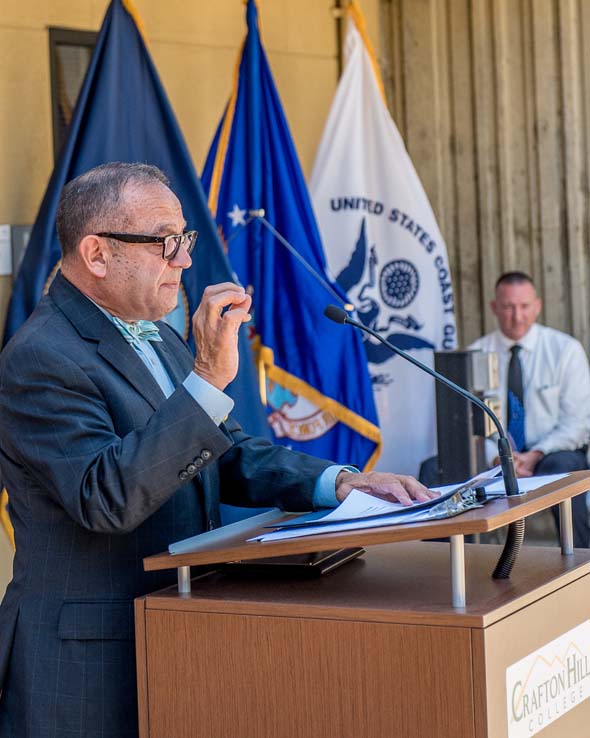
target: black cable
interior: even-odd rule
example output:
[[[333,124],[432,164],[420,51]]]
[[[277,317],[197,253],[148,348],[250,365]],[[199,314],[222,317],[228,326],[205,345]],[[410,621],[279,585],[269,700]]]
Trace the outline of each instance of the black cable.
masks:
[[[492,575],[493,579],[507,579],[510,575],[515,562],[523,543],[525,531],[525,519],[520,519],[510,524],[508,527],[507,537],[500,557]]]

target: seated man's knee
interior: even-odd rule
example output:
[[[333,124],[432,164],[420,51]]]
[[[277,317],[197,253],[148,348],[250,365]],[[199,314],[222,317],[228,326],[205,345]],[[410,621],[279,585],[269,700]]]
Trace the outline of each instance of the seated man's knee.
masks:
[[[535,475],[543,475],[563,473],[588,469],[588,466],[585,452],[581,450],[573,451],[559,451],[548,454],[542,458],[535,468]]]

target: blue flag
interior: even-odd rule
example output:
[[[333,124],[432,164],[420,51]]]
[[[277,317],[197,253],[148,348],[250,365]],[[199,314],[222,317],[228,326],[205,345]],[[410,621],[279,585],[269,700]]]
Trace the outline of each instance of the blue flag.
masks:
[[[11,337],[30,314],[57,271],[61,255],[55,224],[59,196],[65,183],[97,165],[111,161],[145,162],[160,167],[170,179],[171,187],[181,201],[188,227],[199,230],[199,238],[193,256],[193,266],[183,272],[178,308],[168,319],[193,346],[189,320],[197,306],[203,290],[208,284],[233,280],[230,266],[224,254],[199,181],[182,135],[136,21],[136,16],[129,0],[113,0],[107,11],[73,115],[66,142],[53,172],[32,232],[14,287],[7,318],[4,341]],[[269,436],[264,409],[259,399],[255,368],[247,341],[244,334],[239,375],[227,390],[236,402],[235,414],[251,434]]]
[[[323,316],[323,307],[332,302],[347,303],[345,292],[326,276],[324,256],[308,193],[259,34],[256,2],[248,1],[246,13],[248,32],[239,58],[232,93],[211,147],[201,180],[209,196],[209,205],[228,247],[229,259],[239,279],[253,294],[253,324],[251,337],[266,397],[268,418],[275,440],[292,448],[343,463],[350,462],[369,469],[378,456],[380,437],[370,378],[361,337],[348,327],[334,325]],[[279,241],[277,232],[297,250],[295,256]],[[254,210],[265,217],[253,217]]]

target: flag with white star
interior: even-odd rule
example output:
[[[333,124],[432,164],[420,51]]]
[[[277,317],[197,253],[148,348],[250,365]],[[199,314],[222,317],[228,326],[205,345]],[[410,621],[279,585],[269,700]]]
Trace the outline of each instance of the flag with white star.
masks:
[[[328,303],[347,303],[346,294],[326,274],[324,255],[309,196],[259,34],[256,2],[249,0],[246,11],[248,34],[238,60],[238,76],[209,153],[202,178],[209,200],[209,206],[227,245],[230,262],[240,282],[253,292],[252,342],[260,373],[261,394],[266,403],[268,421],[276,441],[289,447],[339,462],[370,469],[379,454],[380,437],[370,378],[360,336],[346,327],[336,325],[324,317],[323,310]]]

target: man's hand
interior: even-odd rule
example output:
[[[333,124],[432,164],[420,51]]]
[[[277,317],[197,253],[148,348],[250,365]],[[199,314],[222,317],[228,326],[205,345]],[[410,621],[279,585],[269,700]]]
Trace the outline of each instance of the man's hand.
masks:
[[[542,451],[533,450],[526,452],[513,452],[513,455],[516,477],[531,477],[534,473],[536,466],[540,462],[544,455]]]
[[[378,472],[371,472],[364,474],[353,473],[342,470],[336,478],[336,496],[339,502],[343,501],[354,488],[388,501],[397,502],[408,506],[412,504],[412,500],[423,502],[437,497],[438,493],[430,491],[414,478],[410,476]]]
[[[237,342],[240,325],[250,320],[251,297],[245,292],[244,288],[233,283],[228,282],[209,286],[204,291],[202,299],[192,318],[192,325],[196,349],[196,355],[193,371],[217,388],[223,391],[236,376],[239,362],[238,344]]]

